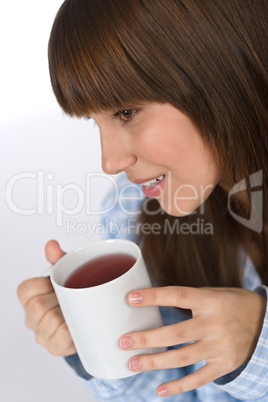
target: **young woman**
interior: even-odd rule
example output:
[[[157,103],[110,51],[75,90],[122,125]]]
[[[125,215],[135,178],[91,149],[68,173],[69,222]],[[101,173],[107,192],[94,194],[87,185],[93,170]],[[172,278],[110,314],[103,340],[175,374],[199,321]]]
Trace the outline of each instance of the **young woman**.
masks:
[[[146,198],[140,218],[139,228],[146,224],[151,230],[139,230],[139,239],[147,264],[158,287],[136,291],[129,295],[129,303],[136,308],[153,305],[161,306],[165,327],[155,330],[122,335],[118,343],[123,350],[160,346],[167,346],[167,351],[160,354],[138,356],[130,360],[129,368],[142,374],[125,379],[113,381],[91,378],[81,366],[49,280],[37,277],[26,281],[19,286],[19,297],[25,309],[27,325],[35,331],[37,340],[54,354],[63,356],[88,383],[100,400],[133,401],[152,401],[165,396],[171,401],[207,401],[268,400],[268,314],[266,307],[268,290],[267,245],[268,167],[267,158],[268,144],[267,121],[268,88],[267,81],[267,27],[268,3],[264,0],[95,0],[66,0],[59,11],[52,30],[49,45],[49,60],[52,85],[59,104],[68,115],[80,117],[92,117],[99,127],[104,171],[109,174],[125,172],[130,181],[141,185]],[[51,241],[46,246],[47,259],[53,264],[64,254],[57,243]]]

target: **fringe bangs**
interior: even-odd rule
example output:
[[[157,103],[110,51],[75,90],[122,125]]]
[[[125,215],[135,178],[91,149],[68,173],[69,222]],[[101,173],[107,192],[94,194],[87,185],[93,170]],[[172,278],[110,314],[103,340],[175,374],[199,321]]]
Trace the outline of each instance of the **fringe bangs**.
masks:
[[[164,102],[157,88],[158,85],[148,85],[148,76],[152,82],[152,75],[146,71],[146,65],[137,65],[126,46],[122,41],[118,32],[116,32],[115,24],[109,23],[111,17],[107,10],[101,21],[100,15],[94,15],[94,8],[91,3],[87,1],[87,8],[82,15],[79,0],[74,1],[70,0],[64,3],[57,15],[51,33],[48,50],[50,74],[52,86],[57,99],[64,112],[71,116],[82,117],[89,116],[91,112],[96,112],[107,109],[115,109],[139,102],[146,101]]]

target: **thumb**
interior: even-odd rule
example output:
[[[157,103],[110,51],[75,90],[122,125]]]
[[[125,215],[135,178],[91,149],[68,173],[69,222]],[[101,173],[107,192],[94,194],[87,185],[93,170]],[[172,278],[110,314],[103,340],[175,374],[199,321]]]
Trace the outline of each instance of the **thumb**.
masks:
[[[47,242],[45,246],[45,254],[48,261],[49,262],[52,264],[54,264],[61,258],[66,254],[60,247],[59,243],[55,240],[51,240]]]

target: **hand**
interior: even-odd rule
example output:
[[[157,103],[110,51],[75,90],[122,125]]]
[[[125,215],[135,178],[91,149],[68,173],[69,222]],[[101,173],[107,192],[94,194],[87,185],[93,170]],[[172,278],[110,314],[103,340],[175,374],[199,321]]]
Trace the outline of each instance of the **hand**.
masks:
[[[25,318],[26,326],[35,332],[36,341],[47,349],[51,354],[59,356],[68,356],[76,352],[73,342],[59,306],[57,298],[49,278],[36,277],[27,280],[21,283],[18,288],[18,297],[25,311]],[[46,245],[45,250],[47,259],[51,264],[55,264],[65,253],[60,248],[58,242],[51,240]]]
[[[177,349],[156,354],[136,356],[130,359],[129,364],[130,369],[137,372],[149,370],[183,367],[205,360],[206,365],[189,375],[177,380],[160,385],[156,391],[159,396],[173,395],[198,388],[236,369],[250,360],[257,343],[261,330],[266,308],[266,300],[258,294],[244,289],[234,288],[201,288],[179,287],[165,287],[159,288],[144,289],[130,293],[128,299],[129,303],[134,307],[151,306],[174,306],[192,310],[192,318],[182,322],[152,330],[127,334],[120,338],[120,347],[125,350],[155,347],[165,347],[192,342]]]

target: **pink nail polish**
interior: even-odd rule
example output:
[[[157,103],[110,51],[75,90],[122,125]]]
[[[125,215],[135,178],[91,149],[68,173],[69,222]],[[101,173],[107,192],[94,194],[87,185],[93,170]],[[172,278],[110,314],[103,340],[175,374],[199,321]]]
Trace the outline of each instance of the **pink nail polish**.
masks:
[[[137,304],[141,303],[142,299],[142,297],[141,293],[137,292],[134,292],[130,294],[129,299],[131,304]]]
[[[140,360],[136,359],[132,359],[129,363],[129,368],[133,370],[137,370],[141,369],[142,366]]]
[[[162,389],[158,391],[157,392],[158,396],[160,397],[164,397],[168,395],[169,393],[167,389]]]
[[[133,345],[133,341],[131,337],[126,336],[126,337],[121,338],[120,341],[120,347],[123,349],[127,349],[132,347]]]

